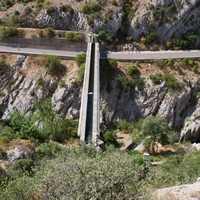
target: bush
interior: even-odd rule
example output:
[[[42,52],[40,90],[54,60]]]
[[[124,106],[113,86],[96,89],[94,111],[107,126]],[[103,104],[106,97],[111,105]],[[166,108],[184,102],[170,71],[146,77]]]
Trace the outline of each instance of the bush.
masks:
[[[167,61],[168,66],[173,66],[174,64],[174,60],[172,58],[168,58]]]
[[[117,139],[116,141],[116,136],[115,131],[111,130],[106,130],[103,134],[103,138],[106,144],[117,146],[118,144]]]
[[[63,80],[60,80],[58,84],[60,87],[64,87],[65,85],[65,80],[61,79]]]
[[[118,65],[116,60],[112,58],[108,58],[108,62],[110,66],[112,69],[116,69]]]
[[[43,33],[44,36],[49,39],[50,38],[54,37],[55,35],[55,33],[53,29],[51,28],[46,28]]]
[[[56,11],[56,7],[50,6],[52,7],[47,8],[47,14],[50,15],[54,12]]]
[[[6,156],[6,152],[1,148],[0,149],[0,160],[4,158]],[[1,167],[0,169],[1,171]],[[1,176],[0,175],[0,177],[1,177]],[[1,182],[1,181],[0,180],[0,182]]]
[[[74,42],[75,40],[75,33],[73,32],[68,32],[67,34],[66,32],[65,38],[67,41]]]
[[[139,74],[140,73],[138,69],[138,68],[133,65],[129,65],[127,68],[127,72],[129,76],[130,75],[131,77],[135,77],[134,76]]]
[[[84,79],[85,67],[85,63],[82,63],[79,68],[77,74],[78,76],[76,80],[80,85],[82,83]]]
[[[49,74],[55,74],[59,72],[60,61],[58,57],[54,55],[50,55],[46,56],[45,60],[46,70]]]
[[[29,159],[22,159],[18,160],[12,165],[11,170],[12,170],[16,173],[18,173],[22,174],[26,172],[28,172],[30,174],[32,170],[33,164],[34,164],[33,160]]]
[[[164,76],[164,80],[166,83],[167,88],[170,92],[171,91],[175,90],[181,87],[181,85],[174,76],[173,74],[165,73]]]
[[[156,74],[150,74],[150,78],[153,83],[157,85],[157,84],[161,84],[162,80],[163,82],[163,78],[162,74],[158,73]]]
[[[1,30],[0,34],[2,39],[10,39],[12,37],[16,36],[18,34],[18,30],[15,28],[8,26],[10,27],[3,27]]]
[[[78,54],[74,59],[74,60],[77,64],[79,66],[84,63],[86,62],[86,53],[81,53],[83,54]]]
[[[0,70],[4,70],[3,71],[7,70],[8,67],[5,60],[4,59],[0,59]]]
[[[87,3],[83,4],[81,11],[85,14],[95,14],[93,13],[97,12],[101,10],[101,6],[100,5],[93,2],[89,3]]]
[[[50,142],[46,143],[40,144],[39,149],[35,155],[34,158],[36,160],[40,160],[44,158],[48,158],[52,159],[56,157],[62,150],[62,147],[57,143],[53,142]]]
[[[131,83],[130,82],[129,80],[126,76],[122,75],[124,76],[120,76],[119,79],[119,87],[125,90],[129,87],[127,86],[130,86]]]
[[[45,80],[41,77],[39,77],[36,82],[38,82],[36,83],[40,86],[43,86],[45,84]]]
[[[150,44],[154,42],[157,42],[158,38],[157,32],[153,31],[155,32],[151,32],[146,36],[145,40],[146,38],[145,42],[148,44]]]
[[[83,42],[85,39],[83,35],[79,33],[69,32],[67,34],[66,32],[65,38],[67,41],[74,42]]]

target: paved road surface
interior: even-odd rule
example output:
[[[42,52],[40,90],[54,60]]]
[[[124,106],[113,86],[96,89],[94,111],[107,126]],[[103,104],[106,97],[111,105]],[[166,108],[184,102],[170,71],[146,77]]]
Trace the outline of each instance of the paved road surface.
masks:
[[[107,57],[110,58],[114,58],[120,60],[129,60],[133,59],[139,60],[143,60],[148,59],[146,60],[156,59],[160,59],[177,58],[194,57],[200,57],[200,51],[194,50],[190,50],[192,51],[152,51],[128,52],[111,52],[107,54]]]
[[[101,54],[101,58],[114,58],[118,60],[143,60],[148,59],[146,60],[157,59],[177,58],[194,57],[200,57],[200,50],[191,50],[189,51],[140,51],[134,52],[136,51],[128,52],[129,51],[123,52],[109,52],[106,54]],[[0,46],[0,52],[18,53],[27,54],[33,54],[37,55],[41,54],[52,55],[74,58],[78,54],[82,53],[83,52],[68,51],[54,50],[42,49],[24,48],[12,47]]]

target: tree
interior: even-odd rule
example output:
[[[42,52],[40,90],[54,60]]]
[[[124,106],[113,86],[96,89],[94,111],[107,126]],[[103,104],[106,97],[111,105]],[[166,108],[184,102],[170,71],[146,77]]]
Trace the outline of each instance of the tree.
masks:
[[[151,146],[152,144],[152,150],[154,154],[156,152],[154,147],[157,147],[158,149],[157,142],[158,142],[164,145],[168,143],[168,134],[170,133],[170,129],[167,124],[165,120],[162,117],[158,116],[148,116],[143,122],[141,126],[141,130],[143,135],[147,137],[148,136],[150,136]]]
[[[77,64],[79,66],[84,63],[86,62],[86,53],[81,53],[83,54],[78,54],[74,59],[74,60]]]
[[[59,56],[52,55],[48,55],[47,57],[46,55],[45,63],[46,67],[46,71],[50,74],[55,74],[59,71],[60,61],[58,57]]]

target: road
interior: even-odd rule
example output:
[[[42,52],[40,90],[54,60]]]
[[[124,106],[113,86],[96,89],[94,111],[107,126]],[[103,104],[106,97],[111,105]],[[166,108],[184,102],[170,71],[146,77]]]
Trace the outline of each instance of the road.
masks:
[[[107,57],[110,58],[114,58],[118,60],[143,60],[160,59],[177,58],[194,57],[200,57],[200,51],[198,50],[191,50],[189,51],[147,51],[133,52],[135,51],[129,52],[108,52]],[[106,56],[107,55],[102,55],[101,59],[102,58]]]
[[[139,51],[136,52],[134,51],[127,52],[129,51],[123,52],[110,52],[99,55],[101,59],[108,58],[114,58],[118,60],[142,60],[161,59],[176,58],[195,57],[200,57],[200,50],[191,50],[187,51]],[[0,52],[17,53],[26,54],[41,55],[39,54],[53,55],[57,55],[57,56],[73,58],[78,54],[82,53],[82,52],[54,50],[43,49],[23,48],[14,47],[0,46]]]

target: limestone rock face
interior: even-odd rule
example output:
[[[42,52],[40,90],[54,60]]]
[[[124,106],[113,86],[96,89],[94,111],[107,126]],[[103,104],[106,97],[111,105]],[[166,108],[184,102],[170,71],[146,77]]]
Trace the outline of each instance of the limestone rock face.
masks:
[[[154,198],[155,196],[155,199],[160,200],[164,199],[171,200],[177,199],[188,200],[197,200],[199,199],[200,191],[200,178],[198,178],[196,182],[192,184],[190,184],[178,186],[168,188],[158,189],[153,195]]]
[[[144,118],[150,115],[155,115],[159,114],[165,118],[170,126],[179,132],[181,140],[192,140],[194,141],[200,139],[200,109],[199,89],[200,77],[197,75],[189,79],[182,82],[183,86],[179,89],[174,91],[169,92],[164,81],[159,85],[154,85],[150,79],[149,74],[143,74],[142,77],[145,83],[144,89],[140,91],[136,88],[132,87],[128,87],[127,90],[123,90],[118,87],[120,74],[120,71],[110,83],[110,87],[113,88],[109,93],[107,90],[107,86],[102,82],[100,94],[101,123],[115,119],[125,119],[133,124],[141,118]],[[27,114],[35,112],[34,104],[34,100],[39,98],[42,99],[51,98],[52,104],[57,114],[62,115],[62,116],[67,114],[70,118],[78,120],[81,100],[82,87],[74,84],[77,74],[78,67],[74,61],[61,61],[65,67],[65,69],[61,76],[54,76],[48,75],[43,64],[38,65],[37,57],[17,55],[13,55],[8,59],[11,60],[9,69],[6,73],[0,72],[0,84],[1,88],[0,103],[3,113],[3,118],[9,117],[13,110],[16,109]],[[44,80],[44,84],[40,85],[38,81],[39,77]],[[65,83],[60,84],[61,79]]]
[[[195,26],[195,24],[199,23],[200,10],[199,9],[199,0],[193,0],[188,3],[185,1],[178,1],[172,0],[168,1],[164,0],[152,0],[154,1],[149,1],[141,4],[138,8],[130,24],[129,30],[129,34],[133,36],[134,39],[138,39],[152,31],[156,31],[158,34],[159,41],[162,42],[166,40],[166,39],[180,37],[181,35],[189,30],[199,30],[199,27]],[[163,16],[161,15],[157,18],[153,17],[153,12],[160,7],[169,7],[170,5],[174,5],[174,10],[170,12],[164,14],[168,19],[167,21],[163,21]],[[135,27],[136,22],[140,25]]]

